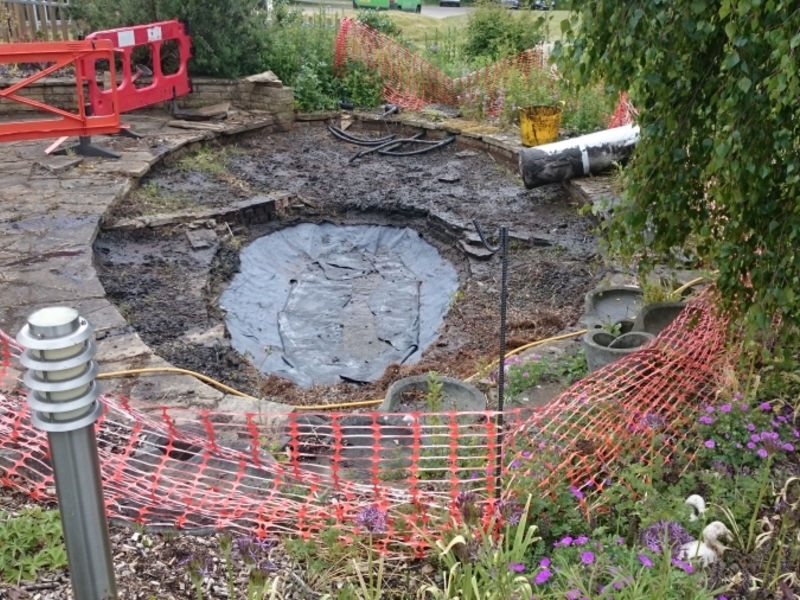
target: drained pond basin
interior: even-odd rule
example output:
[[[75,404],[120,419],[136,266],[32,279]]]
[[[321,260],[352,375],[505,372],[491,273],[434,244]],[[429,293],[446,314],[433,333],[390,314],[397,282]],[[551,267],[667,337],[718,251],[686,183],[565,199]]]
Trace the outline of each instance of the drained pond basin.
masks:
[[[485,151],[453,144],[422,156],[401,157],[369,155],[352,162],[351,157],[364,148],[337,140],[324,126],[307,126],[283,135],[249,135],[228,146],[209,146],[154,169],[110,218],[95,245],[98,273],[107,294],[142,340],[160,357],[178,367],[198,371],[244,393],[293,405],[331,404],[382,398],[399,377],[435,371],[444,376],[468,378],[497,355],[499,334],[500,258],[481,245],[472,223],[475,218],[495,245],[501,224],[509,228],[508,348],[556,334],[575,323],[583,313],[583,297],[606,271],[596,259],[594,224],[557,184],[527,191],[513,169]],[[288,199],[283,213],[263,219],[225,220],[221,215],[231,207],[272,193]],[[164,399],[129,381],[119,381],[119,391],[142,401],[160,402]],[[157,225],[119,229],[119,222],[149,215]],[[360,137],[380,137],[392,131],[382,130],[355,130]],[[203,210],[206,217],[167,219],[157,215],[183,215]]]

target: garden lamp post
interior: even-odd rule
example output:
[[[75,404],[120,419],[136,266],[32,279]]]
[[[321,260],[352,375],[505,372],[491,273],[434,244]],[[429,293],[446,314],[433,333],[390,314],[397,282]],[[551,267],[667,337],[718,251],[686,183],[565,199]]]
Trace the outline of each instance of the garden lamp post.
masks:
[[[99,369],[93,358],[97,350],[92,340],[93,327],[73,309],[65,307],[48,307],[31,314],[16,339],[25,349],[19,361],[28,369],[22,380],[29,389],[28,401],[34,426],[47,433],[74,597],[78,600],[115,600],[117,596],[107,519],[104,505],[94,424],[103,411],[95,378]]]

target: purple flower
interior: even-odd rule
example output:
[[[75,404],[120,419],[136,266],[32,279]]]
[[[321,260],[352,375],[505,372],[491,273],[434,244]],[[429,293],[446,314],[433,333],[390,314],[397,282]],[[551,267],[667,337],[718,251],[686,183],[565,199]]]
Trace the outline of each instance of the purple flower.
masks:
[[[566,536],[554,545],[559,546],[567,547],[571,545],[573,541],[573,538],[569,536]]]
[[[483,510],[479,503],[479,497],[473,492],[460,492],[455,501],[455,505],[461,514],[466,524],[474,524],[478,522],[482,516]]]
[[[771,404],[768,402],[764,402],[759,405],[759,409],[763,411],[768,411],[772,410]]]
[[[640,553],[637,554],[637,555],[641,563],[647,568],[651,568],[653,565],[652,561],[645,555]]]
[[[706,406],[705,408],[706,412],[711,413],[715,411],[714,407],[710,406]]]
[[[793,429],[792,431],[793,435],[795,438],[799,438],[800,436],[800,431],[796,430],[798,429]]]
[[[586,536],[580,536],[574,540],[574,545],[579,546],[586,544],[589,540],[590,539]]]
[[[525,371],[527,372],[523,372],[522,377],[525,378],[529,378],[529,372]]]
[[[510,468],[515,468],[519,467],[520,463],[519,460],[514,459],[510,464]]]
[[[741,393],[737,392],[734,395],[734,399],[739,400],[740,400],[744,397],[743,396]]]
[[[755,444],[752,442],[748,442],[747,444],[747,448],[751,450],[755,449]]]
[[[731,405],[729,404],[725,404],[720,407],[720,411],[724,413],[729,413],[731,410]]]
[[[530,457],[532,453],[531,452],[526,450],[522,452],[522,456],[526,458]]]
[[[715,441],[710,439],[704,442],[704,446],[707,448],[712,449],[716,446]]]
[[[370,533],[384,533],[387,529],[387,514],[375,505],[371,505],[362,509],[356,517],[355,521],[357,525],[364,528]]]
[[[747,411],[749,408],[750,407],[746,404],[742,404],[740,408],[741,408],[742,411]]]
[[[763,448],[759,448],[756,453],[760,458],[765,459],[768,457],[768,451]]]
[[[525,569],[525,565],[521,563],[511,563],[509,566],[509,570],[512,571],[519,573],[523,572]]]
[[[571,485],[570,489],[571,493],[578,499],[581,500],[585,499],[583,493],[576,487]]]
[[[742,445],[738,442],[735,442],[734,445],[735,448],[738,449],[742,449]]]
[[[583,553],[582,553],[580,557],[581,561],[584,565],[589,565],[593,563],[595,558],[594,554],[592,552],[588,551]]]
[[[567,592],[566,593],[566,598],[569,600],[577,600],[580,596],[580,590],[576,589],[574,589]]]
[[[541,568],[546,568],[550,566],[551,562],[549,558],[546,557],[541,560],[539,564]]]
[[[545,583],[552,575],[551,571],[547,568],[542,569],[536,576],[534,580],[537,585],[541,585]]]
[[[794,450],[794,446],[790,443],[787,443],[783,444],[783,449],[788,452],[793,452]]]
[[[672,564],[680,568],[689,574],[693,574],[693,568],[691,563],[683,561],[678,560],[673,558],[672,560]]]
[[[753,423],[749,423],[746,427],[748,431],[755,431],[756,428],[754,424]]]
[[[657,522],[643,530],[640,537],[640,543],[647,548],[654,552],[659,553],[663,553],[663,545],[666,541],[667,547],[671,554],[676,554],[681,546],[686,543],[693,541],[693,537],[679,524],[675,522],[662,520]]]
[[[702,423],[708,425],[710,425],[714,423],[714,419],[711,417],[704,415],[697,420]]]
[[[761,436],[758,434],[754,434],[750,436],[750,440],[753,442],[757,442],[761,441]]]

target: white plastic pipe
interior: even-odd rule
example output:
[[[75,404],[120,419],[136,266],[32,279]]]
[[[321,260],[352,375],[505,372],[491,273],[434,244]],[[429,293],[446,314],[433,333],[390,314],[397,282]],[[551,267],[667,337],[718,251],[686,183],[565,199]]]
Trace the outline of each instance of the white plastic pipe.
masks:
[[[630,155],[638,140],[640,131],[639,126],[627,125],[562,141],[524,149],[519,154],[519,168],[526,187],[530,188],[606,171],[616,163],[624,162]]]

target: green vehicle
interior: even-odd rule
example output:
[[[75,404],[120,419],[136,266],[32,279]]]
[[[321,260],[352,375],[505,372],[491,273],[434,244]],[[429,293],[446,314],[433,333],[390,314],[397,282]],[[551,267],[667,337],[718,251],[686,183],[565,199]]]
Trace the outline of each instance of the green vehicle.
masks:
[[[353,9],[360,9],[392,10],[393,9],[409,12],[421,13],[421,0],[353,0]]]

